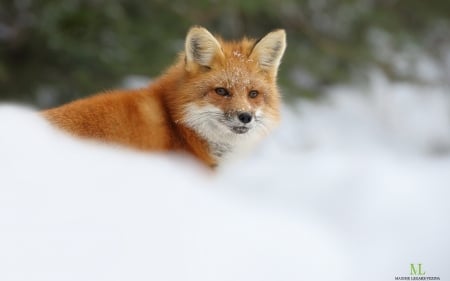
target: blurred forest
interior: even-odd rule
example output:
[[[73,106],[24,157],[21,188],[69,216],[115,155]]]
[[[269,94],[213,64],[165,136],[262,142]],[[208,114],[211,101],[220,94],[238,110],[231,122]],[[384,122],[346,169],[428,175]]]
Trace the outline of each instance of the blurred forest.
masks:
[[[238,1],[196,0],[192,1],[130,0],[0,0],[0,100],[25,102],[40,107],[49,107],[95,92],[120,86],[123,79],[129,75],[156,77],[175,60],[176,53],[182,50],[185,33],[191,25],[203,25],[211,31],[229,39],[243,36],[260,37],[275,28],[285,28],[288,35],[288,47],[280,73],[280,83],[287,97],[318,97],[326,86],[358,79],[364,82],[364,70],[374,66],[382,70],[389,78],[425,84],[419,72],[407,71],[413,66],[418,55],[424,53],[436,61],[450,60],[450,0],[420,0],[252,0]],[[399,59],[407,63],[398,63]]]

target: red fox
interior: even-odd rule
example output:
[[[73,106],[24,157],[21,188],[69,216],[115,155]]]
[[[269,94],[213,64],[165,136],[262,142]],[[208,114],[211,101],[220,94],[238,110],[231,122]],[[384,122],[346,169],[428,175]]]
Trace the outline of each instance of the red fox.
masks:
[[[258,41],[245,38],[238,42],[228,42],[214,36],[206,28],[195,26],[188,31],[185,42],[185,50],[180,55],[178,61],[161,76],[145,88],[132,90],[116,90],[103,93],[51,109],[42,112],[43,116],[56,126],[74,135],[124,145],[145,151],[184,151],[190,153],[209,166],[214,167],[232,155],[252,146],[276,126],[280,118],[279,114],[280,98],[276,82],[278,68],[286,47],[286,35],[284,30],[277,30],[269,33]]]

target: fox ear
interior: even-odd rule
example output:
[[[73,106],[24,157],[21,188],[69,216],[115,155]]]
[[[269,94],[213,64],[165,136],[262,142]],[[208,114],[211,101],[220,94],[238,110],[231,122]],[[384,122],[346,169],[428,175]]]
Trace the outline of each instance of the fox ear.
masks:
[[[213,35],[206,29],[202,27],[194,27],[189,30],[187,35],[185,43],[186,61],[187,67],[195,63],[201,66],[210,67],[213,61],[214,57],[218,54],[222,54],[221,45]]]
[[[258,62],[261,69],[268,72],[276,77],[276,74],[286,47],[286,32],[282,29],[280,29],[269,33],[258,41],[255,45],[251,53],[250,57]]]

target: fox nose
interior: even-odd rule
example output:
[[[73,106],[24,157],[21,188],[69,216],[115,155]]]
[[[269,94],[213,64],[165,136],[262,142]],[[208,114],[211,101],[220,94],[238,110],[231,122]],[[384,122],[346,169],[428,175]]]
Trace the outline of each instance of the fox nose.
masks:
[[[250,123],[252,119],[252,115],[246,112],[243,112],[238,114],[238,118],[241,122],[245,124]]]

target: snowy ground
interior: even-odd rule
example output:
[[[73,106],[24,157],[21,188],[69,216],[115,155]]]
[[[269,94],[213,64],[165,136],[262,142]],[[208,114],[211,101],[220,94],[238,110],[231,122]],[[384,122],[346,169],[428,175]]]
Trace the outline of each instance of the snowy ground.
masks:
[[[421,264],[427,276],[439,276],[441,281],[450,279],[450,95],[445,88],[391,83],[375,73],[366,88],[344,87],[331,89],[327,98],[319,103],[303,101],[284,111],[283,125],[248,158],[223,168],[214,176],[190,160],[176,155],[146,155],[71,139],[52,129],[31,110],[9,105],[0,105],[0,280],[77,280],[387,280],[394,280],[394,276],[410,276],[410,263]]]

